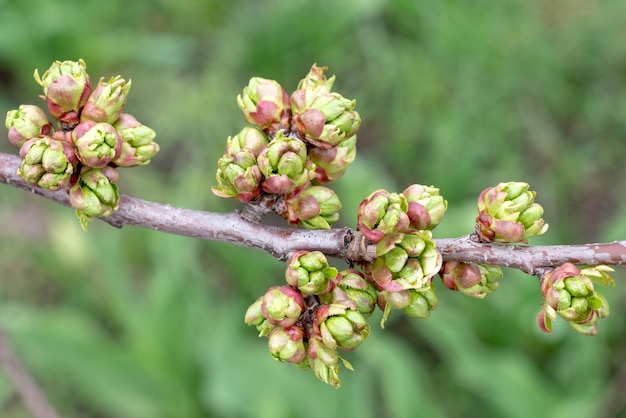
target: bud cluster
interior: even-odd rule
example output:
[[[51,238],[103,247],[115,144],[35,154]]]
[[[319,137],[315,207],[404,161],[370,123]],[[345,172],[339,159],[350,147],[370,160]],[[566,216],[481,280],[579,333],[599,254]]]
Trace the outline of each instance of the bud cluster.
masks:
[[[63,189],[69,191],[70,203],[75,209],[83,230],[93,216],[108,216],[118,208],[117,167],[129,167],[147,164],[159,152],[159,147],[154,141],[155,135],[154,131],[136,120],[132,115],[123,113],[131,83],[118,76],[105,81],[102,77],[94,89],[83,60],[75,61],[57,61],[42,75],[35,69],[34,78],[42,87],[49,114],[58,124],[58,130],[49,120],[44,110],[35,105],[21,105],[18,109],[9,111],[6,118],[9,142],[20,148],[21,165],[17,174],[33,185],[53,191]]]
[[[351,364],[339,356],[338,349],[352,351],[370,334],[370,327],[366,320],[376,308],[377,292],[371,280],[355,269],[348,269],[341,272],[330,266],[324,254],[318,251],[298,251],[289,258],[285,275],[287,285],[271,287],[248,308],[245,317],[245,322],[256,327],[260,337],[264,336],[268,338],[268,345],[271,356],[278,361],[294,363],[303,370],[311,369],[320,380],[334,387],[340,387],[339,370],[340,363],[352,370]]]
[[[401,309],[411,317],[425,319],[430,316],[430,312],[437,307],[438,301],[431,278],[440,271],[442,264],[442,257],[432,238],[432,231],[441,221],[447,209],[447,202],[439,193],[439,188],[415,184],[408,187],[400,194],[379,189],[370,194],[359,206],[357,217],[358,228],[367,240],[376,245],[376,258],[373,263],[363,265],[363,269],[370,275],[378,291],[378,305],[384,312],[381,326],[383,326],[393,308]]]
[[[537,322],[541,330],[548,333],[552,331],[552,322],[556,319],[557,315],[569,322],[572,328],[583,335],[597,335],[597,320],[609,316],[609,306],[605,297],[594,289],[594,284],[605,286],[614,285],[614,280],[610,274],[614,269],[604,265],[580,268],[570,263],[566,263],[556,268],[551,270],[540,276],[542,294],[545,300],[537,317]]]
[[[290,96],[277,81],[256,77],[252,78],[236,100],[245,120],[253,126],[245,128],[235,136],[228,138],[224,155],[219,159],[216,177],[217,185],[211,189],[218,197],[235,198],[241,202],[254,204],[269,196],[276,202],[271,209],[283,217],[290,223],[309,229],[329,229],[331,224],[338,220],[341,204],[335,193],[324,185],[339,179],[356,156],[356,134],[361,122],[359,114],[354,110],[356,100],[350,100],[331,90],[335,77],[326,78],[324,74],[327,68],[313,65],[310,71],[299,83],[296,89]]]
[[[493,242],[510,243],[525,242],[529,238],[535,235],[541,235],[547,231],[548,226],[542,218],[543,208],[538,204],[533,202],[537,192],[530,191],[528,183],[518,182],[505,182],[493,187],[489,187],[483,190],[478,199],[478,216],[476,220],[475,234],[480,242]]]

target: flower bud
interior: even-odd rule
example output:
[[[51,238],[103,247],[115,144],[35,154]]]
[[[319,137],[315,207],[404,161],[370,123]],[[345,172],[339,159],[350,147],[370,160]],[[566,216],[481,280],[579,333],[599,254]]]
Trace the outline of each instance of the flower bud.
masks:
[[[420,289],[429,285],[431,277],[440,270],[442,263],[442,256],[433,241],[431,231],[409,231],[405,232],[397,232],[386,235],[378,242],[376,257],[371,269],[371,275],[378,288],[395,292],[410,289]]]
[[[237,103],[243,113],[244,119],[249,123],[256,125],[262,130],[267,133],[273,134],[279,130],[289,128],[290,109],[289,96],[278,82],[258,77],[254,77],[249,82],[248,86],[244,88],[242,94],[237,97]]]
[[[301,293],[296,289],[290,286],[273,286],[267,290],[263,297],[263,302],[261,307],[263,315],[271,324],[283,327],[287,327],[295,325],[306,306],[304,299]]]
[[[376,306],[378,293],[370,281],[366,279],[364,274],[353,268],[344,270],[340,274],[341,278],[337,283],[336,288],[341,289],[349,299],[355,302],[357,310],[362,314],[364,318],[371,316]]]
[[[369,335],[370,331],[369,325],[358,310],[348,309],[344,304],[332,304],[330,305],[322,305],[315,311],[314,327],[315,333],[320,335],[324,344],[328,347],[332,349],[339,347],[348,350],[352,350],[362,342]]]
[[[315,183],[320,184],[333,182],[342,177],[349,165],[354,161],[356,154],[356,134],[346,139],[345,139],[337,145],[328,149],[314,147],[309,149],[308,157],[315,165]]]
[[[357,101],[346,99],[338,93],[331,92],[325,94],[317,95],[311,102],[301,113],[294,112],[292,122],[295,129],[305,138],[307,142],[316,147],[328,149],[337,145],[347,138],[355,134],[360,126],[361,120],[359,113],[353,110]]]
[[[380,324],[383,329],[389,315],[393,309],[402,309],[408,316],[418,319],[429,319],[431,311],[437,308],[439,302],[433,285],[418,289],[411,289],[396,291],[381,291],[378,295],[378,306],[383,312],[383,316]]]
[[[547,231],[548,226],[541,217],[544,209],[538,204],[534,203],[535,192],[528,190],[529,184],[520,182],[510,182],[508,183],[501,183],[494,187],[485,188],[478,198],[478,206],[479,214],[476,220],[476,233],[481,242],[503,242],[507,243],[522,242],[535,235],[541,235]]]
[[[5,124],[8,131],[8,139],[14,146],[21,147],[26,140],[42,135],[43,136],[50,136],[54,131],[53,127],[48,120],[46,115],[42,109],[34,105],[20,105],[18,109],[9,111],[8,110]]]
[[[84,121],[77,125],[71,134],[71,138],[76,150],[77,158],[86,166],[96,168],[101,168],[108,165],[111,161],[119,157],[121,152],[122,141],[118,133],[114,127],[107,123],[97,123],[93,121]]]
[[[156,133],[150,128],[137,121],[132,115],[128,114],[122,113],[113,125],[113,126],[118,133],[121,139],[121,148],[120,155],[112,161],[116,166],[125,167],[129,167],[148,164],[153,157],[159,152],[159,145],[154,140]]]
[[[255,155],[249,150],[244,148],[231,155],[225,155],[218,160],[218,167],[216,175],[218,186],[212,187],[212,192],[217,196],[227,198],[233,197],[244,203],[252,200],[261,194],[261,183],[263,176],[258,165]]]
[[[385,235],[404,230],[409,227],[410,221],[407,213],[408,207],[408,203],[404,195],[396,193],[391,193],[384,190],[377,190],[368,196],[359,206],[357,217],[358,228],[366,238],[375,243],[379,242]]]
[[[80,110],[85,104],[92,91],[91,81],[86,71],[86,67],[85,63],[82,59],[77,62],[73,61],[55,61],[49,69],[40,78],[38,70],[35,70],[34,77],[37,82],[42,86],[50,114],[55,118],[67,123],[78,123],[78,117]]]
[[[452,290],[457,290],[466,295],[481,299],[497,289],[499,285],[498,281],[502,278],[503,274],[500,267],[491,265],[483,264],[465,263],[453,261],[449,261],[444,263],[439,273],[445,286]]]
[[[259,337],[262,337],[268,335],[270,331],[277,326],[270,324],[267,320],[263,315],[262,310],[263,297],[261,296],[250,306],[246,312],[245,316],[244,321],[247,325],[252,325],[256,327],[259,332]]]
[[[415,184],[405,189],[402,193],[406,198],[408,203],[408,208],[407,212],[410,222],[410,227],[418,230],[433,229],[440,223],[447,209],[447,201],[442,198],[439,194],[439,189],[432,186],[426,186]]]
[[[307,151],[306,144],[302,141],[296,138],[284,137],[284,131],[279,131],[266,147],[259,154],[257,160],[261,172],[265,177],[261,185],[262,189],[266,192],[272,194],[285,194],[293,192],[299,187],[308,183],[315,175],[314,171],[315,167],[307,158]]]
[[[268,344],[270,353],[275,360],[283,362],[299,363],[306,359],[306,349],[304,345],[304,341],[305,333],[303,328],[298,326],[291,326],[289,327],[276,327],[268,334]]]
[[[267,135],[258,129],[253,127],[245,127],[236,135],[232,137],[228,137],[226,146],[225,155],[233,155],[242,150],[245,149],[251,152],[256,158],[262,150],[262,149],[266,147],[269,142]]]
[[[78,177],[77,181],[69,190],[70,205],[76,209],[76,214],[80,222],[83,229],[87,230],[87,223],[93,216],[104,217],[111,215],[114,211],[118,209],[119,201],[119,196],[118,189],[116,184],[118,176],[114,168],[106,166],[101,168],[83,167]]]
[[[126,103],[127,96],[131,87],[131,80],[126,81],[119,75],[109,79],[108,81],[104,81],[104,77],[100,79],[98,84],[89,97],[82,110],[80,116],[81,121],[91,120],[97,122],[104,122],[113,124],[120,116]]]
[[[35,184],[42,188],[54,191],[68,186],[76,165],[77,161],[71,146],[63,141],[56,140],[48,136],[40,136],[28,140],[23,144],[20,150],[20,155],[22,159],[22,163],[18,169],[17,174],[30,183]]]
[[[342,206],[340,200],[333,190],[323,186],[309,186],[297,190],[293,193],[285,197],[285,201],[287,208],[287,212],[285,216],[288,222],[299,225],[307,229],[330,229],[332,224],[336,222],[339,218],[339,212]]]
[[[576,331],[585,335],[597,335],[597,320],[608,316],[609,308],[606,299],[594,289],[594,282],[604,285],[611,284],[613,280],[609,273],[613,269],[605,266],[588,267],[581,269],[570,263],[566,263],[542,275],[540,279],[542,294],[545,299],[537,319],[538,324],[543,331],[551,332],[553,322],[558,314],[562,318],[567,320]]]
[[[331,385],[336,388],[340,388],[340,380],[338,375],[339,371],[339,362],[340,358],[337,353],[336,349],[332,349],[327,346],[318,338],[310,338],[309,341],[307,351],[307,357],[310,368],[313,370],[317,378],[323,382]],[[343,360],[344,365],[352,371],[352,368],[350,364]]]
[[[289,258],[285,275],[287,283],[296,288],[305,294],[320,294],[330,291],[335,284],[339,279],[339,274],[336,268],[330,267],[324,254],[319,251],[310,252],[302,250],[296,252]]]

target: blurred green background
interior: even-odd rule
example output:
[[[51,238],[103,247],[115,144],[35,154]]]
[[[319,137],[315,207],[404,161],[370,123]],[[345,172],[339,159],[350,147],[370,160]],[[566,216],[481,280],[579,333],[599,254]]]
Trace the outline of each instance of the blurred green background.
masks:
[[[435,184],[449,201],[449,212],[434,237],[452,237],[472,232],[476,197],[483,187],[510,180],[530,182],[545,210],[550,232],[532,244],[600,242],[626,238],[626,199],[622,189],[626,178],[626,2],[619,0],[412,1],[408,0],[227,1],[211,0],[96,1],[92,0],[0,0],[0,114],[25,103],[42,103],[32,70],[45,71],[53,60],[84,59],[93,80],[120,74],[134,81],[126,110],[155,130],[162,151],[149,166],[121,171],[120,191],[136,197],[200,210],[229,211],[240,205],[211,195],[217,161],[227,138],[245,126],[234,98],[252,75],[276,79],[290,92],[313,63],[330,66],[328,75],[336,74],[335,90],[356,101],[364,122],[358,135],[358,159],[334,186],[343,201],[342,225],[354,226],[357,204],[374,189],[403,190],[409,183]],[[348,356],[356,371],[341,370],[342,388],[336,391],[294,366],[273,362],[262,339],[242,322],[246,307],[268,287],[282,282],[284,265],[262,252],[127,227],[117,230],[97,221],[84,234],[71,210],[0,184],[0,319],[15,347],[64,417],[386,417],[626,417],[626,279],[623,268],[616,272],[617,287],[605,291],[614,313],[601,323],[598,337],[582,337],[559,320],[552,335],[541,334],[534,321],[542,299],[535,278],[507,270],[499,291],[480,302],[439,287],[440,307],[427,322],[392,315],[384,331],[377,326],[381,315],[372,318],[372,336]],[[11,418],[30,416],[0,373],[0,416]],[[18,152],[6,141],[0,141],[0,152]]]

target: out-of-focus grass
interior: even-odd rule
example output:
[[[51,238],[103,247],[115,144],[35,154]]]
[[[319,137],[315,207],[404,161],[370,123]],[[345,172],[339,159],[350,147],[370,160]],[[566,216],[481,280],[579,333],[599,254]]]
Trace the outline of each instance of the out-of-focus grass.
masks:
[[[149,166],[121,171],[121,192],[146,199],[203,210],[226,211],[240,206],[211,195],[216,163],[227,138],[244,126],[234,99],[251,75],[277,79],[290,91],[315,61],[337,75],[336,90],[357,100],[362,119],[357,160],[335,187],[344,203],[341,225],[354,226],[357,204],[374,189],[400,190],[414,182],[436,185],[449,201],[449,212],[434,237],[458,236],[472,231],[475,197],[485,187],[506,180],[528,181],[537,192],[551,230],[535,243],[567,243],[625,239],[624,197],[619,188],[626,178],[623,163],[626,135],[626,5],[616,0],[603,2],[542,0],[501,2],[411,1],[211,1],[107,2],[80,0],[0,2],[0,109],[9,110],[23,103],[41,103],[31,72],[45,70],[53,59],[85,59],[93,79],[120,74],[134,80],[126,110],[156,130],[162,151]],[[605,290],[614,314],[600,322],[600,336],[580,337],[560,321],[550,336],[536,330],[535,318],[541,299],[536,279],[508,270],[498,291],[481,302],[439,288],[441,306],[428,321],[410,321],[394,313],[383,332],[377,326],[380,316],[372,318],[372,336],[348,357],[357,371],[342,370],[343,388],[334,391],[294,366],[274,363],[257,334],[242,323],[245,308],[268,287],[283,280],[283,264],[260,252],[130,228],[116,230],[95,221],[84,234],[70,210],[5,186],[0,187],[0,317],[25,361],[65,417],[81,417],[326,416],[608,417],[620,414],[626,347],[624,271],[616,271],[617,287]],[[7,382],[0,377],[0,412],[10,418],[27,416]],[[1,152],[16,152],[7,141],[0,141]]]

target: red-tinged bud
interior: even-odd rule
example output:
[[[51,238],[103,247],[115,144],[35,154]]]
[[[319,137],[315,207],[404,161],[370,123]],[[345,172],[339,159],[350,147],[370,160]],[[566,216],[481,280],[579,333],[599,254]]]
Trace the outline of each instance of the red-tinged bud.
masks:
[[[278,82],[258,77],[254,77],[249,82],[248,86],[244,88],[242,94],[237,97],[237,102],[243,113],[244,118],[247,122],[255,125],[265,132],[272,135],[279,130],[289,128],[290,111],[289,96]]]
[[[19,176],[31,183],[48,190],[54,191],[68,186],[72,175],[77,165],[77,160],[70,145],[63,141],[60,141],[47,136],[40,136],[26,141],[22,146],[20,150],[20,155],[22,162],[17,172]]]
[[[340,277],[337,269],[330,266],[324,254],[319,251],[310,252],[302,250],[296,252],[289,258],[285,275],[287,283],[296,288],[305,294],[319,294],[329,292],[333,288]]]
[[[372,278],[378,288],[395,292],[410,289],[420,289],[429,285],[431,277],[439,272],[442,264],[442,258],[441,254],[432,240],[431,231],[408,231],[406,232],[398,232],[386,235],[377,244],[377,257],[372,266],[371,271]]]
[[[302,294],[296,289],[290,286],[274,286],[267,290],[263,297],[263,302],[261,307],[263,315],[271,324],[283,327],[287,327],[295,325],[306,306]]]
[[[358,229],[372,242],[377,243],[387,234],[408,229],[410,222],[407,212],[408,208],[408,203],[406,199],[403,195],[396,193],[391,193],[384,190],[377,190],[368,196],[359,206],[357,217]]]
[[[293,192],[299,187],[309,183],[315,177],[314,166],[307,158],[307,151],[306,144],[301,139],[286,137],[283,131],[279,131],[266,147],[260,153],[257,159],[258,165],[264,177],[261,187],[266,193],[275,194],[285,194]]]
[[[275,360],[282,362],[301,363],[306,357],[307,352],[304,343],[305,333],[303,328],[298,326],[292,326],[288,327],[276,327],[268,334],[268,345],[270,353]]]
[[[114,127],[107,123],[98,123],[91,121],[85,121],[77,125],[71,134],[72,141],[76,149],[76,153],[80,161],[86,166],[96,168],[100,168],[106,166],[113,160],[119,157],[121,152],[122,141],[118,133]]]
[[[410,222],[410,227],[418,230],[433,229],[440,223],[447,209],[447,201],[442,198],[439,194],[439,189],[432,186],[425,186],[417,184],[412,184],[401,193],[406,197],[408,204],[408,208],[407,212]]]
[[[21,147],[26,140],[40,136],[49,136],[53,134],[54,130],[52,125],[48,120],[46,115],[42,109],[34,105],[21,105],[18,109],[9,111],[8,110],[5,125],[8,130],[8,139],[14,146]]]
[[[475,232],[481,242],[502,242],[506,243],[525,242],[527,238],[545,233],[549,227],[541,217],[544,209],[534,201],[536,193],[528,190],[530,185],[520,182],[501,183],[494,187],[485,188],[478,198],[478,208],[479,212],[476,222]]]
[[[102,77],[98,84],[89,97],[82,110],[80,115],[81,121],[91,120],[97,122],[104,122],[112,124],[119,118],[123,111],[131,85],[131,80],[127,81],[118,75],[106,81]]]
[[[356,135],[353,135],[331,148],[322,148],[314,147],[309,149],[308,157],[315,165],[315,183],[320,184],[333,182],[342,177],[349,165],[354,161],[356,154]]]
[[[55,61],[49,69],[40,77],[36,69],[34,75],[36,81],[43,87],[44,95],[48,105],[48,109],[51,115],[62,122],[74,124],[78,122],[78,116],[82,108],[85,104],[92,91],[91,81],[86,71],[86,65],[82,59],[77,62],[73,61]]]
[[[119,192],[116,184],[118,176],[114,168],[107,166],[100,168],[83,167],[75,184],[70,188],[69,193],[70,203],[76,210],[76,214],[79,219],[82,228],[86,231],[88,222],[94,217],[105,217],[111,215],[114,211],[118,209],[119,201]]]

